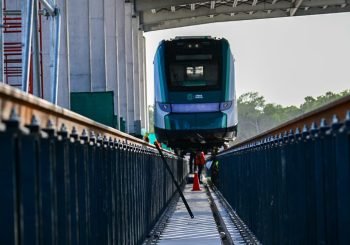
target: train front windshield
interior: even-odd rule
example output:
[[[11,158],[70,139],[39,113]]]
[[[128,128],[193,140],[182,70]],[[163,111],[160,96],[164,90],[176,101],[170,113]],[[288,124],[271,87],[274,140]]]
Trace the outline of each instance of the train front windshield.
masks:
[[[220,74],[219,67],[220,67],[218,55],[220,52],[220,47],[217,42],[213,42],[212,40],[202,40],[200,41],[196,40],[184,41],[180,40],[176,42],[168,43],[166,50],[166,65],[168,85],[171,91],[190,91],[207,90],[220,89]]]

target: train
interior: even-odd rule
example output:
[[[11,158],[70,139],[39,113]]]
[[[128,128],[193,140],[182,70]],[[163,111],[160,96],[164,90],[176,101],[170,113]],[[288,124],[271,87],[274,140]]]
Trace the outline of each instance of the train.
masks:
[[[234,58],[231,52],[229,42],[223,38],[215,38],[207,36],[195,37],[178,37],[160,42],[156,51],[154,59],[154,86],[155,92],[154,115],[154,129],[157,139],[161,142],[166,144],[173,149],[188,152],[196,150],[210,151],[232,141],[237,136],[237,105],[235,87],[235,81]]]

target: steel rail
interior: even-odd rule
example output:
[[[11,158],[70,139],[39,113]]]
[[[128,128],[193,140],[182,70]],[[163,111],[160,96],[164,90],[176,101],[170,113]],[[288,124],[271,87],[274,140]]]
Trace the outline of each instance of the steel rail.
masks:
[[[122,132],[111,127],[106,126],[81,115],[53,104],[30,94],[27,94],[20,90],[4,84],[0,84],[0,119],[5,120],[9,120],[12,111],[14,108],[21,119],[20,123],[21,127],[31,124],[32,117],[35,116],[39,121],[39,125],[42,129],[46,127],[48,121],[52,122],[58,130],[64,124],[68,132],[70,132],[74,129],[81,133],[84,129],[87,133],[92,132],[96,135],[106,136],[108,139],[111,138],[126,144],[131,144],[140,147],[146,147],[156,151],[156,147],[142,140]],[[177,157],[172,151],[162,150],[169,156]]]
[[[340,120],[345,119],[347,111],[350,111],[350,95],[348,95],[314,110],[306,113],[284,123],[271,129],[257,135],[253,137],[238,143],[227,149],[219,153],[218,155],[222,155],[228,153],[237,148],[246,145],[262,140],[268,136],[272,136],[288,134],[290,130],[296,130],[297,128],[301,131],[306,124],[307,127],[314,123],[318,123],[322,119],[326,119],[326,121],[330,123],[334,115],[337,115]]]

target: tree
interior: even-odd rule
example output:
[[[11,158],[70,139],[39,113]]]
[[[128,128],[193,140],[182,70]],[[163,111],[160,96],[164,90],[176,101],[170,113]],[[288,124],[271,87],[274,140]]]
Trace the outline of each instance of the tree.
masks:
[[[264,97],[259,95],[258,92],[250,92],[242,95],[237,99],[238,110],[239,126],[238,124],[239,139],[243,139],[251,137],[253,135],[257,134],[261,131],[261,127],[260,123],[262,112],[263,114],[263,109],[265,105],[265,101]]]
[[[322,95],[315,98],[308,96],[304,98],[305,102],[304,103],[300,105],[300,110],[301,108],[302,113],[305,113],[315,109],[326,104],[338,99],[342,97],[350,94],[350,90],[345,90],[337,94],[329,91],[324,94],[326,95]]]
[[[265,99],[256,92],[252,92],[246,93],[240,96],[237,101],[238,109],[238,118],[239,122],[238,129],[238,136],[237,138],[238,142],[246,139],[270,129],[302,114],[310,111],[342,97],[350,94],[350,89],[337,94],[332,92],[328,92],[323,95],[316,97],[308,96],[304,98],[305,102],[299,106],[301,107],[291,106],[284,107],[281,105],[271,103],[265,104]]]

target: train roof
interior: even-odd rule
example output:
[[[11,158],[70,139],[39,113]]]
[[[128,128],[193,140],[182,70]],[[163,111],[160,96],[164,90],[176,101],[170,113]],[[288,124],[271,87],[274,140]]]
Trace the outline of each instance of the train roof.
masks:
[[[177,36],[174,38],[169,38],[171,39],[161,41],[160,43],[164,41],[167,42],[175,42],[183,40],[183,41],[192,40],[206,40],[219,41],[221,40],[228,41],[224,38],[220,38],[209,36]]]
[[[172,40],[176,40],[191,39],[217,39],[210,36],[177,36],[173,39],[169,39]]]

